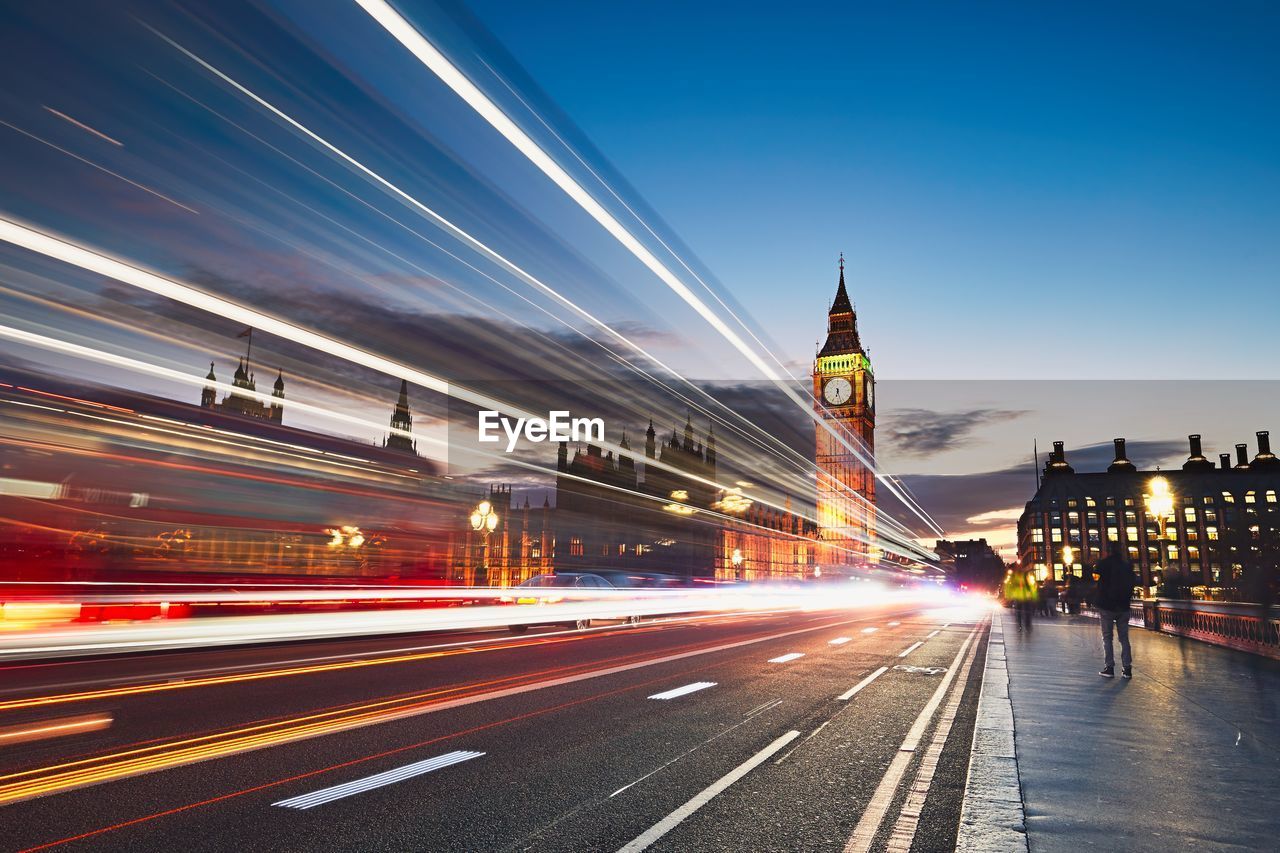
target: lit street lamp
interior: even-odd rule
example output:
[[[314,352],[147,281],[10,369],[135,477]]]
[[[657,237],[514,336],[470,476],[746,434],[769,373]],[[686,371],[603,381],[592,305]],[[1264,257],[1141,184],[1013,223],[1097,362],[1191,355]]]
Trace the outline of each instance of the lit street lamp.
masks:
[[[1175,499],[1171,491],[1167,479],[1161,476],[1155,476],[1149,483],[1149,493],[1144,498],[1148,514],[1157,520],[1159,535],[1157,540],[1160,574],[1152,577],[1153,587],[1158,585],[1167,568],[1166,518],[1173,518]]]
[[[488,579],[488,560],[489,534],[497,528],[499,517],[489,501],[483,500],[477,506],[470,516],[470,523],[473,530],[479,532],[482,538],[482,556],[480,568],[486,583]]]
[[[1063,547],[1062,553],[1062,557],[1065,569],[1065,574],[1074,574],[1073,567],[1075,559],[1074,549],[1068,544]]]

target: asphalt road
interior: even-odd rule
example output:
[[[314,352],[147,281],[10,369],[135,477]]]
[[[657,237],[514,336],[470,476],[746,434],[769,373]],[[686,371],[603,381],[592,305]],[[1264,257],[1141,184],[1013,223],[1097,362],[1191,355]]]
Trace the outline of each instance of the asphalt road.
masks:
[[[15,666],[0,669],[0,739],[5,733],[65,726],[65,735],[0,745],[0,849],[243,851],[491,851],[952,850],[955,838],[986,636],[986,612],[882,609],[843,612],[737,614],[572,632],[534,629],[519,638],[496,632],[337,641]]]

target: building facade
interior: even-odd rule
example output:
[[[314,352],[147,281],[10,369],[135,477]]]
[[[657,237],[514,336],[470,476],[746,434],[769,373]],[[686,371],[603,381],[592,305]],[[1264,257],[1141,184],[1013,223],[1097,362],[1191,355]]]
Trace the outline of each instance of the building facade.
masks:
[[[643,455],[633,458],[625,432],[617,445],[626,452],[616,455],[591,444],[571,450],[566,442],[558,446],[554,507],[545,497],[541,509],[531,509],[527,496],[518,506],[508,486],[491,486],[485,498],[499,515],[494,531],[467,530],[461,519],[455,544],[452,576],[457,582],[496,586],[511,585],[547,571],[577,571],[612,575],[631,572],[659,573],[685,583],[742,580],[803,580],[815,576],[818,544],[816,524],[788,510],[760,506],[730,489],[715,489],[717,453],[713,426],[699,437],[690,418],[660,443],[652,421],[646,431]]]
[[[874,459],[875,383],[871,362],[858,334],[856,313],[847,292],[844,275],[844,257],[840,257],[838,289],[829,311],[827,339],[816,355],[812,373],[814,403],[822,422],[816,426],[817,520],[822,540],[832,547],[824,549],[823,562],[838,565],[864,565],[873,555],[872,543],[875,532],[875,476],[864,460]]]
[[[1179,471],[1141,471],[1127,458],[1124,438],[1114,439],[1115,458],[1103,472],[1077,472],[1068,462],[1062,442],[1055,442],[1035,495],[1028,503],[1018,522],[1018,566],[1060,580],[1069,575],[1082,578],[1086,566],[1110,553],[1121,553],[1133,563],[1142,587],[1153,593],[1162,581],[1177,581],[1197,594],[1213,596],[1216,590],[1236,585],[1251,559],[1246,552],[1280,513],[1276,498],[1280,488],[1280,460],[1271,452],[1268,432],[1257,432],[1257,452],[1250,460],[1246,444],[1236,444],[1236,455],[1220,454],[1218,465],[1203,455],[1200,435],[1189,435],[1189,456]],[[1170,500],[1166,508],[1153,498],[1166,490]]]

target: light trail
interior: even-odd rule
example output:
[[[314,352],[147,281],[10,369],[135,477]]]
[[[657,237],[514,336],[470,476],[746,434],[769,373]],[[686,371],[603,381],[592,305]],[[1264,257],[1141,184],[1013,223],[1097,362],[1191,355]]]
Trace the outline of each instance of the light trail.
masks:
[[[117,147],[123,147],[123,143],[99,131],[88,125],[73,118],[58,110],[46,105],[42,105],[45,110],[55,116]]]
[[[605,676],[831,628],[856,620],[844,619],[781,632],[763,633],[727,643],[705,643],[655,655],[635,654],[605,664],[590,663],[548,671],[567,673],[548,677],[548,673],[510,676],[485,683],[485,689],[476,690],[474,685],[459,685],[235,728],[226,731],[177,740],[0,776],[0,805],[207,760],[222,758],[246,752],[509,696]],[[646,686],[641,682],[621,689],[632,690]]]
[[[385,30],[443,82],[636,258],[684,301],[758,370],[769,379],[820,427],[824,428],[872,472],[909,508],[940,536],[945,535],[941,527],[898,488],[891,479],[886,479],[864,447],[855,446],[815,412],[812,394],[805,400],[724,321],[585,189],[435,47],[384,0],[354,0]]]
[[[155,29],[148,26],[149,30],[181,53],[327,151],[423,214],[460,240],[527,283],[549,296],[644,358],[651,361],[674,376],[680,376],[652,354],[514,263],[345,152],[212,65]],[[806,405],[792,389],[775,376],[771,376],[777,386],[802,407],[818,426],[829,431],[874,473],[878,470],[863,445],[860,451],[828,423],[811,410],[812,396]],[[918,514],[924,512],[906,496],[901,496],[903,504]],[[835,483],[838,487],[847,489],[856,501],[864,498],[841,483]],[[922,518],[942,536],[942,530],[925,514]],[[619,453],[622,449],[609,442],[603,442],[602,447]],[[677,469],[669,469],[682,477],[690,477],[690,473]],[[937,556],[920,548],[919,555],[931,558]],[[465,393],[455,389],[455,395],[472,402]],[[915,551],[919,546],[905,544],[905,540],[897,543]],[[496,408],[494,401],[485,399],[484,405]],[[891,480],[886,483],[896,495],[896,487]],[[698,405],[699,410],[711,417],[710,412]],[[650,376],[658,384],[667,387],[664,383]],[[668,388],[683,399],[688,399]],[[751,423],[748,419],[738,416],[742,420]],[[623,361],[634,369],[639,369]],[[860,439],[855,439],[861,447]],[[902,554],[913,559],[912,555]]]

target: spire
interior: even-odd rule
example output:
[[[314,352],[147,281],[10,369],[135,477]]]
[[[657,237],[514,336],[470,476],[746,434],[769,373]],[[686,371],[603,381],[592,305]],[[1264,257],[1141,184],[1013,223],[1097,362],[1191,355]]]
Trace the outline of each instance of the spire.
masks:
[[[620,443],[620,447],[625,450],[629,450],[630,449],[626,433],[626,429],[624,426],[622,429],[622,434]]]
[[[284,383],[282,369],[281,367],[278,372],[278,376],[274,383],[273,390],[274,388],[274,396],[283,396],[284,388]]]
[[[842,252],[838,264],[839,269],[837,293],[829,310],[827,339],[819,352],[818,357],[859,353],[865,354],[858,335],[856,314],[846,288],[844,272],[844,260]]]
[[[209,372],[205,378],[211,381],[216,381],[216,377],[214,371],[214,362],[211,361],[210,365]]]
[[[847,292],[844,273],[845,262],[841,251],[838,264],[839,270],[839,276],[837,293],[830,309],[829,314],[846,313],[853,313],[853,309],[852,304]]]
[[[687,417],[686,424],[684,428],[683,443],[684,450],[692,450],[694,447],[694,432],[691,420],[691,410]]]
[[[412,432],[412,416],[409,408],[407,380],[402,379],[396,405],[390,419],[391,432],[384,441],[384,447],[410,453],[416,454],[416,442],[407,435],[401,434]]]

